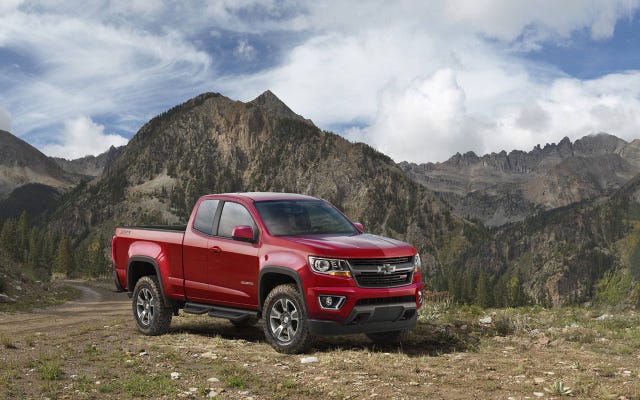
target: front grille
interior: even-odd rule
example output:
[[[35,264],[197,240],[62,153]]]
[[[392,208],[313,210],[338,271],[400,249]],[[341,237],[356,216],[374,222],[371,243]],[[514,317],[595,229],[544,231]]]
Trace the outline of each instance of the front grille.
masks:
[[[367,259],[350,259],[349,261],[351,265],[356,267],[361,266],[381,265],[386,263],[389,264],[399,264],[412,263],[414,257],[397,257],[399,258]]]
[[[356,259],[348,260],[356,283],[361,287],[375,288],[394,287],[407,285],[411,283],[413,278],[413,257],[402,257],[398,258],[376,259]]]

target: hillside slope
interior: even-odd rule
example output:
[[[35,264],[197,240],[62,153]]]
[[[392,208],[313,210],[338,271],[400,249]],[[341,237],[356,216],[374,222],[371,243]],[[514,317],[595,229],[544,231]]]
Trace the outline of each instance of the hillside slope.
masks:
[[[54,162],[37,149],[8,132],[0,130],[0,218],[18,217],[23,210],[32,215],[41,213],[53,205],[60,194],[73,188],[79,181],[79,176],[65,172]]]
[[[640,175],[633,178],[609,198],[582,202],[540,213],[521,222],[505,225],[487,234],[464,252],[453,268],[443,272],[436,279],[436,286],[449,289],[462,297],[466,296],[463,280],[476,278],[484,272],[494,289],[494,300],[497,305],[530,302],[551,306],[557,306],[594,300],[601,290],[614,290],[621,296],[613,303],[624,302],[630,296],[635,296],[633,280],[640,281]],[[519,286],[519,293],[509,286]],[[611,282],[619,287],[606,287]],[[621,280],[614,283],[613,278]]]
[[[37,149],[8,132],[0,130],[0,199],[5,198],[16,188],[25,184],[32,183],[40,183],[54,188],[63,189],[68,189],[74,185],[73,177],[66,173],[55,163]]]

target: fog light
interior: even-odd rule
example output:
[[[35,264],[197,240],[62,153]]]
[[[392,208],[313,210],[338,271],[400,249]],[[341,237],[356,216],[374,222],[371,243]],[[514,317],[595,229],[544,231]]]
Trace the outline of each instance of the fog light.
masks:
[[[346,301],[346,297],[344,296],[321,295],[318,297],[321,308],[331,310],[338,310],[343,306]]]
[[[419,305],[422,305],[423,303],[423,292],[421,289],[417,294],[417,301]]]

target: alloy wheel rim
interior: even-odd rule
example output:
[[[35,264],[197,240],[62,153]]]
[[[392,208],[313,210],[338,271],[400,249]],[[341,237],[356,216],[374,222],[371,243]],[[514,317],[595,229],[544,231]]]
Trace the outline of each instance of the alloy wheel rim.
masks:
[[[300,318],[299,311],[294,302],[287,298],[281,298],[276,301],[271,308],[269,314],[269,322],[271,333],[277,341],[283,344],[290,343],[295,337],[298,331],[300,323]]]
[[[137,297],[136,306],[137,316],[139,320],[143,325],[148,326],[152,321],[155,314],[155,299],[151,291],[147,288],[142,288],[139,292]]]

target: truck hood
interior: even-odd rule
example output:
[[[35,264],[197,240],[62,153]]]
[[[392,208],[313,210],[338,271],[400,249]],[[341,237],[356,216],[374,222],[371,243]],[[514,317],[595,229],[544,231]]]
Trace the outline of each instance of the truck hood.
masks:
[[[286,240],[317,250],[319,255],[343,256],[348,257],[364,257],[368,258],[381,257],[392,257],[413,255],[416,252],[412,246],[404,242],[389,238],[370,234],[358,234],[356,235],[320,235],[298,236],[285,237]]]

